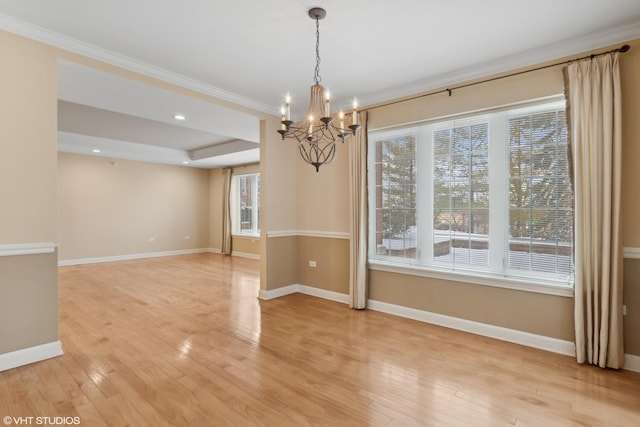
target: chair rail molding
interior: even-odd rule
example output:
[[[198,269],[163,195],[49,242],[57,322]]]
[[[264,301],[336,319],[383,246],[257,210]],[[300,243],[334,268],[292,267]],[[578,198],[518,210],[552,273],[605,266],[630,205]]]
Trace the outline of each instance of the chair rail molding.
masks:
[[[271,231],[267,232],[267,238],[286,237],[318,237],[327,238],[346,239],[350,239],[351,237],[350,233],[346,232],[333,232],[329,231],[307,230],[280,230],[276,231]]]
[[[39,242],[35,243],[9,244],[0,244],[0,256],[12,256],[29,255],[46,254],[55,252],[57,245],[51,242]]]
[[[629,259],[640,259],[640,247],[624,247],[623,250],[623,254],[624,258]]]

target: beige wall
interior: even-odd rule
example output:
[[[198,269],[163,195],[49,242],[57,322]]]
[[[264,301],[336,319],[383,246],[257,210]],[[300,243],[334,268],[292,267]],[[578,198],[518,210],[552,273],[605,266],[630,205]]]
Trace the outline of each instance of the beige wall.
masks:
[[[263,289],[268,290],[293,284],[301,284],[341,293],[348,293],[349,240],[331,237],[311,237],[306,234],[349,233],[349,210],[348,143],[338,145],[336,157],[332,163],[321,167],[320,173],[299,158],[295,142],[288,139],[283,141],[276,132],[278,121],[270,130],[276,136],[264,135],[272,140],[264,144],[261,155],[262,175],[262,190],[266,189],[263,212],[266,217],[267,247],[270,271],[265,280]],[[269,231],[305,234],[282,237],[269,237]],[[317,268],[309,268],[308,260],[317,260]]]
[[[442,93],[407,101],[384,107],[372,107],[369,111],[369,131],[385,127],[409,123],[482,109],[491,108],[544,97],[563,94],[563,78],[561,68],[557,67],[481,84],[453,91],[452,96]]]
[[[209,172],[201,169],[139,162],[73,154],[60,153],[58,157],[59,255],[61,260],[67,260],[205,248],[209,247]]]
[[[349,239],[319,237],[297,236],[298,253],[298,279],[297,283],[343,294],[349,294]],[[316,261],[316,267],[309,267],[309,261]]]
[[[620,56],[620,62],[622,97],[623,144],[622,171],[622,208],[623,242],[624,246],[640,248],[640,222],[638,218],[640,211],[640,169],[638,165],[640,157],[640,39],[630,43],[631,50]]]
[[[264,281],[261,276],[261,290],[270,290],[298,283],[298,240],[297,236],[286,236],[284,237],[273,237],[265,239],[266,250],[262,252],[261,263],[266,263],[265,269],[260,272],[265,274]]]
[[[624,343],[625,353],[637,355],[640,355],[640,260],[636,259],[626,259],[624,262],[624,293],[623,300],[627,307],[627,314],[624,318]]]
[[[329,291],[345,294],[349,294],[349,239],[329,237],[318,237],[293,235],[268,238],[266,242],[266,251],[269,258],[268,271],[265,283],[269,285],[263,290],[269,290],[294,284],[301,284]],[[309,262],[316,261],[316,267],[310,267]]]
[[[254,164],[242,165],[233,167],[232,170],[232,174],[235,175],[239,175],[256,173],[260,173],[260,166],[258,162]]]
[[[262,217],[261,230],[268,233],[273,231],[294,230],[298,228],[298,179],[297,175],[298,165],[297,146],[290,140],[282,140],[277,131],[280,127],[279,118],[274,117],[261,122],[260,152],[261,160],[261,195]]]
[[[47,242],[56,243],[56,223],[57,77],[56,57],[46,46],[5,32],[0,31],[0,50],[3,58],[0,72],[0,245]],[[58,341],[57,256],[55,252],[49,254],[0,257],[0,354]]]
[[[58,340],[58,299],[57,276],[57,253],[48,254],[11,256],[0,257],[0,354],[54,342]]]
[[[260,237],[233,236],[232,239],[232,255],[237,256],[246,256],[252,258],[256,258],[260,256]]]
[[[56,58],[46,46],[0,31],[0,50],[3,58],[0,70],[0,202],[0,243],[56,242],[56,180],[57,122],[57,67]]]
[[[261,290],[266,291],[297,283],[297,239],[293,237],[274,237],[273,233],[297,229],[297,151],[290,141],[282,141],[277,131],[280,127],[279,118],[272,117],[261,121],[260,134],[260,143],[261,203],[261,239],[260,243],[261,263]]]
[[[298,221],[298,229],[309,232],[319,231],[324,232],[340,232],[345,233],[349,232],[349,183],[348,168],[349,152],[347,142],[337,144],[337,151],[336,156],[332,163],[322,166],[317,173],[316,168],[297,158],[297,191],[298,205],[297,209]],[[294,142],[286,140],[290,150],[297,151]]]
[[[640,161],[640,86],[640,39],[630,43],[632,49],[621,56],[621,65],[623,126],[622,202],[623,243],[625,247],[640,249],[640,222],[638,218],[640,214],[640,169],[637,165]],[[624,279],[623,300],[627,307],[627,314],[624,318],[624,344],[626,353],[640,355],[640,299],[640,259],[625,259],[624,266]]]
[[[261,163],[263,171],[261,176],[265,198],[263,204],[267,208],[262,211],[265,216],[268,242],[264,242],[270,259],[267,265],[272,269],[263,281],[265,290],[293,284],[301,284],[348,294],[349,240],[331,237],[310,237],[306,235],[343,234],[349,232],[349,210],[348,143],[338,144],[336,156],[332,163],[322,166],[319,172],[299,158],[295,141],[289,139],[282,141],[277,132],[279,122],[275,121],[265,137],[272,139],[266,144],[262,144]],[[269,232],[302,233],[306,236],[270,237]],[[312,259],[318,260],[318,268],[309,268],[307,262]],[[283,254],[290,254],[294,257],[290,259]],[[277,248],[277,252],[270,252],[271,248]],[[260,254],[265,257],[265,249]]]
[[[474,321],[532,333],[569,341],[573,341],[573,302],[571,298],[534,293],[481,285],[413,276],[380,271],[370,271],[370,284],[369,299]]]

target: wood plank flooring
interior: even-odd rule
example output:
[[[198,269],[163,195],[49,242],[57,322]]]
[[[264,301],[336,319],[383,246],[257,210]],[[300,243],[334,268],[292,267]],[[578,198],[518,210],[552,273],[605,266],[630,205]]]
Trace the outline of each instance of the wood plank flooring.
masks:
[[[258,301],[259,274],[257,261],[210,254],[192,255],[60,268],[60,334],[64,356],[0,373],[0,417],[79,417],[82,426],[490,426],[640,426],[640,374],[577,365],[572,358],[371,311],[350,311],[345,305],[299,294],[268,301]]]

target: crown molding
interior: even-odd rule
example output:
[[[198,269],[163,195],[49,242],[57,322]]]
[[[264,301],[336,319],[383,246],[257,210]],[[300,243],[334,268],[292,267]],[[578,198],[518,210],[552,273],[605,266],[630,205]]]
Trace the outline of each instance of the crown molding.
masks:
[[[279,115],[278,109],[273,106],[245,97],[162,68],[151,65],[137,60],[78,40],[4,14],[0,14],[0,29],[9,32],[49,45],[107,63],[125,69],[157,79],[225,101],[271,115]]]
[[[472,80],[510,71],[574,55],[583,54],[588,51],[598,49],[633,40],[640,39],[640,21],[629,24],[543,46],[498,59],[477,64],[448,73],[430,77],[404,85],[395,86],[377,91],[374,95],[358,97],[363,109],[370,105],[422,93]]]
[[[627,25],[593,33],[533,49],[506,57],[481,63],[452,72],[431,77],[404,85],[396,86],[376,91],[373,95],[359,97],[361,105],[366,106],[429,91],[458,83],[533,65],[640,38],[640,22],[635,22]],[[279,115],[278,109],[272,105],[266,104],[187,77],[84,42],[46,29],[4,14],[0,14],[0,29],[132,71],[241,106],[271,115]]]

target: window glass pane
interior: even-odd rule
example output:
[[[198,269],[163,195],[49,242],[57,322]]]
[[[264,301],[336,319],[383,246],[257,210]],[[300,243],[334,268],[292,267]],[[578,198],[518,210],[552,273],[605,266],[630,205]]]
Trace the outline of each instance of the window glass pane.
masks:
[[[488,141],[488,123],[482,123],[473,125],[456,127],[435,131],[433,137],[433,260],[455,264],[479,265],[484,266],[488,265],[489,234],[489,187],[488,182],[489,164]]]
[[[251,232],[253,228],[252,217],[252,183],[250,177],[243,176],[239,178],[240,204],[240,232],[243,233]]]
[[[260,183],[259,174],[250,174],[248,175],[242,175],[234,176],[233,183],[235,187],[235,201],[233,209],[233,216],[232,221],[234,233],[241,234],[260,234],[259,222],[260,224],[260,206],[259,201]]]
[[[573,210],[572,196],[568,173],[567,148],[567,137],[564,111],[550,111],[509,118],[510,151],[509,244],[509,267],[514,269],[541,272],[559,273],[568,275],[572,273]]]
[[[381,138],[374,142],[376,151],[375,178],[375,184],[374,188],[376,201],[375,212],[375,254],[380,255],[404,258],[417,258],[416,196],[416,136],[414,131],[400,133],[396,133]]]

